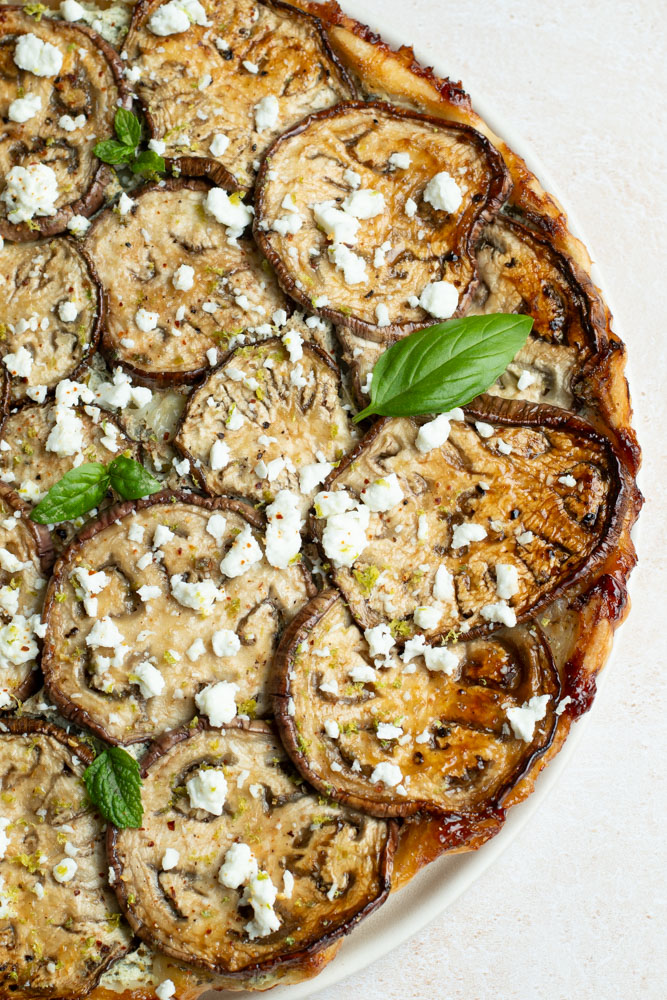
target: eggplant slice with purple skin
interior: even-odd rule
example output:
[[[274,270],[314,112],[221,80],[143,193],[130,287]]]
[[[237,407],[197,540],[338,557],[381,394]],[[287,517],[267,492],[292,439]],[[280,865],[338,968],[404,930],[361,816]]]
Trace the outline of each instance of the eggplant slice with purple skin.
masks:
[[[239,714],[264,716],[271,712],[269,682],[274,652],[284,627],[315,592],[308,574],[299,563],[281,571],[269,565],[263,553],[263,518],[247,505],[227,498],[207,499],[185,492],[163,492],[148,498],[119,505],[83,530],[56,564],[45,599],[46,632],[42,662],[47,691],[65,717],[86,726],[108,742],[126,744],[150,739],[191,719],[197,711],[194,699],[200,690],[224,680],[237,685],[235,699]]]
[[[118,900],[136,934],[174,959],[240,978],[302,965],[333,942],[384,901],[389,891],[396,826],[318,797],[293,769],[280,743],[269,727],[258,723],[214,729],[199,724],[163,735],[142,761],[144,819],[141,830],[108,828],[108,849]],[[223,801],[218,815],[202,806],[195,787],[210,773]],[[252,875],[253,861],[267,892],[262,916],[251,902],[257,896]],[[230,863],[229,850],[246,853],[245,872]]]
[[[312,527],[355,619],[365,628],[388,622],[400,640],[413,635],[472,637],[526,620],[565,589],[586,584],[613,551],[634,494],[627,471],[608,440],[581,419],[556,408],[481,396],[468,408],[465,420],[451,419],[448,440],[433,448],[429,421],[404,418],[379,420],[325,484],[327,498],[316,504]],[[351,513],[332,514],[332,504]],[[341,488],[349,498],[331,499]]]
[[[417,813],[473,813],[501,805],[505,794],[527,770],[536,756],[547,748],[555,728],[559,681],[547,644],[534,625],[503,630],[492,637],[453,644],[435,661],[396,646],[378,656],[353,620],[339,593],[332,589],[317,596],[296,617],[283,638],[276,659],[278,670],[274,711],[284,745],[301,774],[324,794],[377,816],[405,816]],[[512,724],[514,712],[519,722],[530,720],[518,733]]]
[[[24,121],[11,120],[6,115],[0,140],[0,235],[12,240],[29,241],[64,231],[75,215],[89,216],[102,205],[106,186],[113,175],[109,167],[99,161],[93,151],[97,141],[113,137],[115,114],[119,105],[130,107],[118,52],[87,27],[45,17],[29,17],[22,6],[0,6],[0,102],[5,109],[17,100],[31,101],[32,114]],[[41,214],[29,215],[30,208],[12,196],[14,184],[7,185],[11,168],[46,167],[54,190],[50,192],[43,178],[37,178],[37,186],[54,197],[39,197]],[[20,68],[17,62],[30,62],[18,48],[21,37],[35,36],[40,43],[55,47],[57,54],[47,50],[46,70],[53,69],[53,73],[42,75]],[[12,116],[22,118],[29,111],[20,105]]]
[[[6,243],[0,251],[0,291],[3,296],[0,357],[13,356],[4,366],[13,372],[17,361],[20,374],[11,378],[11,400],[15,402],[43,397],[44,389],[50,394],[62,379],[80,377],[97,347],[102,320],[103,306],[101,288],[90,260],[72,239],[59,237],[28,244]],[[23,361],[14,356],[21,351]],[[22,354],[26,351],[30,356],[29,360]]]
[[[482,225],[495,216],[508,192],[509,180],[500,156],[483,136],[466,126],[434,119],[385,104],[350,102],[311,116],[277,139],[269,151],[258,176],[254,233],[286,291],[300,303],[372,340],[386,342],[464,310],[475,283],[474,245]],[[440,281],[454,287],[443,290]]]
[[[305,515],[319,486],[352,445],[352,430],[339,395],[340,374],[336,366],[324,352],[308,344],[298,345],[299,360],[292,362],[282,340],[272,339],[255,346],[237,349],[191,395],[176,440],[177,447],[190,459],[192,470],[205,490],[212,494],[233,494],[258,502],[272,500],[280,489],[289,489],[299,498],[300,514]]]
[[[159,0],[137,3],[123,52],[129,66],[140,74],[135,89],[143,106],[151,136],[166,143],[165,155],[173,167],[189,175],[206,175],[229,189],[252,187],[258,164],[271,141],[309,114],[355,96],[351,81],[330,48],[319,19],[288,4],[269,0],[216,0],[206,5],[208,25],[191,24],[187,31],[162,37],[150,30],[161,5]]]
[[[75,1000],[87,996],[105,970],[127,953],[132,935],[121,919],[116,899],[108,886],[104,836],[105,824],[89,803],[82,780],[83,772],[95,757],[90,748],[64,730],[37,719],[5,719],[0,730],[0,778],[3,832],[8,841],[0,866],[0,990],[3,996],[25,999],[45,997]]]
[[[252,341],[271,332],[272,315],[287,304],[268,265],[251,240],[230,238],[229,230],[204,208],[210,187],[205,181],[185,180],[147,186],[132,196],[134,203],[123,216],[116,205],[97,217],[87,237],[86,247],[95,264],[106,295],[107,311],[102,348],[110,364],[119,364],[138,381],[151,386],[196,382],[212,367],[233,338],[242,335]]]
[[[48,576],[53,562],[53,547],[48,529],[31,521],[29,517],[29,506],[8,486],[0,481],[0,649],[0,711],[13,709],[39,686],[39,657],[40,647],[34,629],[41,616]]]

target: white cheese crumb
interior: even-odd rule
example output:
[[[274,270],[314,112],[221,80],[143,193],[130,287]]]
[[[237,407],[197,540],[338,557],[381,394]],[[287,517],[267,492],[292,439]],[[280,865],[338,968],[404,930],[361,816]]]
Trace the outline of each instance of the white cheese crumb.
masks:
[[[361,500],[372,512],[385,512],[390,510],[403,500],[404,494],[396,474],[392,473],[387,476],[368,485],[361,493]]]
[[[17,377],[26,378],[30,376],[34,361],[32,354],[22,345],[17,348],[16,352],[7,354],[3,356],[2,360],[10,375]]]
[[[157,986],[155,991],[157,1000],[170,1000],[175,995],[176,987],[171,979],[164,980]]]
[[[226,530],[226,518],[222,515],[218,513],[214,513],[208,519],[206,528],[206,532],[213,537],[218,544],[222,544]]]
[[[515,611],[504,601],[497,602],[488,604],[480,608],[480,613],[484,620],[493,623],[497,623],[512,627],[516,624],[517,619]]]
[[[360,189],[355,191],[346,197],[342,204],[343,210],[358,219],[367,220],[375,217],[383,213],[386,208],[385,200],[383,194],[370,189]]]
[[[208,191],[204,204],[205,210],[210,214],[221,224],[227,227],[228,236],[235,240],[252,221],[252,211],[241,199],[232,200],[226,191],[220,188],[214,188]]]
[[[427,645],[423,652],[425,664],[428,670],[434,672],[443,672],[448,676],[452,676],[459,664],[459,657],[455,652],[446,647],[433,647]]]
[[[249,846],[244,843],[233,843],[227,851],[222,865],[218,874],[218,878],[221,884],[228,888],[235,889],[239,887],[257,874],[258,866]]]
[[[378,327],[386,327],[390,325],[390,318],[388,308],[385,303],[378,303],[375,308],[375,314]]]
[[[472,522],[464,522],[464,523],[454,526],[451,544],[452,549],[460,548],[476,541],[480,541],[487,537],[487,531],[483,526]]]
[[[299,483],[300,491],[304,494],[309,494],[319,485],[325,480],[334,467],[330,462],[316,462],[314,463],[308,463],[300,467],[299,472]]]
[[[349,168],[344,171],[343,178],[348,185],[354,189],[359,188],[361,183],[361,174]]]
[[[76,873],[78,867],[77,862],[67,857],[53,867],[52,872],[54,878],[57,882],[62,884],[71,881]]]
[[[397,169],[408,169],[411,164],[411,158],[409,152],[396,152],[391,154],[388,161],[391,166]]]
[[[462,193],[458,185],[448,172],[443,171],[436,174],[428,183],[423,194],[424,201],[429,202],[436,210],[440,210],[450,213],[455,212],[460,206],[462,202]]]
[[[24,123],[35,117],[41,109],[42,105],[42,101],[41,96],[34,94],[27,94],[22,98],[18,98],[10,103],[7,113],[9,120],[18,123]]]
[[[161,866],[162,870],[167,871],[171,870],[176,867],[180,859],[180,855],[179,851],[173,848],[166,848],[162,857]]]
[[[33,33],[21,34],[18,40],[14,52],[14,62],[20,68],[40,77],[52,77],[57,75],[62,68],[63,56],[60,50],[50,42],[45,42]]]
[[[164,689],[165,683],[164,678],[159,670],[149,662],[145,661],[137,665],[129,675],[131,683],[135,683],[139,686],[141,695],[144,699],[148,699],[160,695]]]
[[[379,740],[388,740],[399,739],[403,734],[403,728],[387,723],[378,723],[376,732]]]
[[[485,422],[481,421],[475,421],[475,427],[480,437],[487,439],[491,437],[495,432],[495,428],[491,425]]]
[[[547,694],[540,696],[536,695],[519,707],[512,707],[507,710],[507,717],[516,738],[528,743],[532,740],[536,723],[540,721],[546,716],[547,706],[551,696]]]
[[[212,646],[214,654],[219,657],[233,656],[241,649],[241,643],[239,637],[235,632],[229,629],[221,629],[213,633],[212,640]]]
[[[162,37],[187,31],[193,23],[203,26],[209,25],[204,8],[198,0],[170,0],[158,7],[148,21],[148,28],[155,35]]]
[[[402,772],[398,766],[388,762],[383,761],[375,766],[370,779],[373,784],[377,784],[381,782],[388,787],[393,787],[399,784],[403,779]]]
[[[370,509],[365,504],[361,509],[351,510],[344,513],[334,514],[328,517],[322,536],[322,544],[326,555],[336,567],[352,566],[368,544],[366,533],[370,518]]]
[[[458,305],[458,291],[453,284],[444,280],[428,283],[420,294],[419,303],[424,310],[439,319],[446,319],[452,316]]]
[[[537,377],[526,370],[522,370],[517,382],[517,388],[519,391],[523,391],[531,385],[535,383]]]
[[[217,439],[211,447],[209,455],[209,465],[212,471],[219,471],[225,468],[229,463],[231,459],[231,453],[227,444],[222,439]]]
[[[229,137],[221,133],[214,134],[214,136],[209,146],[209,151],[212,156],[218,157],[223,155],[226,151],[229,145],[230,141]]]
[[[59,194],[56,175],[52,168],[44,164],[35,163],[24,166],[13,166],[6,175],[5,189],[0,195],[0,199],[6,204],[8,212],[8,221],[13,224],[19,224],[31,220],[35,216],[52,216],[56,214],[56,204]]]
[[[511,564],[500,563],[496,563],[495,569],[496,573],[496,590],[498,597],[504,600],[508,600],[517,594],[519,590],[519,577],[517,567]]]
[[[76,236],[84,236],[92,224],[90,222],[84,215],[75,215],[67,222],[67,230]]]
[[[249,525],[245,525],[242,531],[235,539],[232,545],[220,564],[220,569],[223,574],[231,578],[237,577],[248,571],[251,566],[262,560],[262,551],[253,534]]]
[[[451,411],[440,414],[432,420],[420,426],[415,443],[418,451],[423,454],[427,453],[437,447],[441,447],[449,438],[452,420],[464,420],[464,413],[460,408],[456,408]]]
[[[238,684],[221,681],[215,684],[207,686],[195,696],[195,702],[200,712],[208,717],[210,724],[217,727],[230,723],[237,713],[235,698],[238,688]]]
[[[436,628],[442,616],[442,609],[437,606],[418,606],[413,613],[413,618],[416,626],[426,630],[431,630]]]
[[[69,22],[74,22],[83,18],[85,11],[81,4],[76,1],[78,0],[64,0],[60,4],[60,11],[63,19]]]
[[[354,216],[338,208],[333,200],[313,204],[313,214],[317,224],[334,243],[341,243],[352,245],[356,243],[360,223]]]
[[[558,477],[558,482],[567,487],[572,488],[576,487],[577,482],[574,476],[568,474]]]
[[[174,273],[172,278],[174,289],[181,291],[189,291],[194,286],[194,268],[186,264],[181,264]]]
[[[368,281],[366,265],[364,258],[356,254],[342,243],[334,243],[328,249],[328,254],[331,261],[335,266],[343,275],[344,280],[347,285],[352,285]]]
[[[299,504],[299,497],[289,490],[283,489],[278,492],[275,499],[266,509],[267,524],[265,540],[265,549],[267,561],[276,568],[285,569],[295,560],[301,550],[301,532],[304,522],[300,515]]]
[[[261,132],[275,127],[278,121],[279,115],[279,103],[277,98],[273,95],[266,95],[255,105],[254,110],[255,123],[256,131]]]
[[[159,320],[159,313],[150,312],[143,308],[139,308],[135,314],[135,322],[138,328],[143,332],[150,332],[158,326]]]
[[[213,580],[209,578],[188,583],[181,574],[173,574],[170,579],[171,592],[176,601],[184,607],[191,608],[204,615],[210,613],[215,603],[221,595]]]
[[[185,783],[191,807],[195,809],[202,809],[218,816],[222,815],[223,807],[226,800],[227,790],[227,781],[222,770],[214,768],[199,770]]]
[[[334,720],[325,720],[324,725],[324,729],[328,737],[332,739],[338,739],[340,735],[340,729],[338,723]]]

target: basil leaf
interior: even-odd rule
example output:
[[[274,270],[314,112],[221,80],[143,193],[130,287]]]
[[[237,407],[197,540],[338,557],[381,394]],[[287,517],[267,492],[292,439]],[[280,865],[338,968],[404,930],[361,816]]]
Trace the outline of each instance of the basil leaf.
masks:
[[[94,154],[103,162],[111,164],[124,163],[129,161],[134,155],[134,147],[125,145],[114,140],[104,140],[97,143],[93,150]]]
[[[394,344],[382,354],[373,369],[370,404],[353,418],[357,422],[370,415],[405,416],[446,412],[456,407],[465,405],[492,385],[526,341],[533,324],[532,317],[512,314],[494,314],[452,320],[417,331]]]
[[[165,171],[165,162],[163,157],[150,150],[145,150],[129,164],[133,173],[143,173],[147,174]]]
[[[80,516],[99,504],[109,487],[109,476],[104,465],[100,463],[87,463],[71,469],[57,482],[53,485],[44,498],[39,502],[30,515],[32,520],[41,524],[54,524]]]
[[[83,778],[89,797],[104,818],[119,828],[136,828],[141,825],[143,814],[141,795],[142,784],[138,762],[126,751],[119,747],[110,747],[97,756],[94,762],[84,772]]]
[[[109,464],[108,469],[111,485],[124,499],[137,499],[158,492],[163,488],[161,483],[157,480],[138,462],[124,455],[120,455]]]
[[[128,110],[124,108],[118,108],[115,114],[114,121],[114,126],[115,132],[119,140],[125,145],[135,148],[139,143],[141,136],[141,125],[138,117]]]

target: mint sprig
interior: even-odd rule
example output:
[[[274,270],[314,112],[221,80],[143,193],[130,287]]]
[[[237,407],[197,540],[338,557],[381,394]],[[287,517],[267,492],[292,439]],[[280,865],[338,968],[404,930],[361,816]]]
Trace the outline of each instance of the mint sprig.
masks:
[[[138,763],[128,752],[119,747],[110,747],[103,751],[85,771],[83,778],[89,798],[104,818],[118,828],[137,828],[141,826],[143,815],[143,806],[141,796],[142,783]]]
[[[125,108],[118,108],[114,117],[114,128],[116,139],[108,139],[99,141],[94,148],[94,154],[105,163],[114,164],[126,164],[135,174],[153,174],[165,171],[165,162],[163,158],[151,150],[137,151],[141,140],[141,124],[137,116]]]
[[[526,341],[533,324],[532,317],[512,314],[494,314],[451,320],[422,329],[396,342],[381,355],[373,369],[370,404],[354,417],[355,423],[373,414],[398,417],[447,412],[455,407],[464,406],[481,393],[485,392],[504,371]]]
[[[46,495],[31,512],[31,520],[41,524],[55,524],[81,516],[99,504],[111,486],[123,499],[132,500],[158,492],[163,486],[140,463],[122,453],[107,465],[98,462],[86,463],[71,469],[51,487]]]

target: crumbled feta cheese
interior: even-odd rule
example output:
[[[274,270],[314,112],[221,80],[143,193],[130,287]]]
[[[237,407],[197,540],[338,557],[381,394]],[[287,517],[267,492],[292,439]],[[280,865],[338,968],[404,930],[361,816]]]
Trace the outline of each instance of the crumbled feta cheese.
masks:
[[[148,148],[155,153],[160,156],[164,154],[166,150],[166,144],[163,140],[157,139],[150,139],[148,143]]]
[[[221,884],[227,888],[236,889],[247,882],[257,874],[258,868],[257,862],[247,844],[243,843],[233,843],[227,851],[222,865],[218,874],[218,878]]]
[[[495,432],[495,428],[491,425],[485,422],[481,421],[475,421],[475,427],[480,437],[487,439],[491,437]]]
[[[403,500],[404,494],[396,474],[392,473],[387,476],[368,485],[361,493],[361,500],[372,512],[385,512],[390,510]]]
[[[83,236],[90,227],[91,223],[84,215],[75,215],[67,222],[67,230],[76,236]],[[46,213],[50,215],[54,213]]]
[[[38,647],[33,638],[34,631],[32,623],[34,619],[29,619],[22,615],[16,614],[9,623],[0,626],[0,663],[8,662],[16,665],[20,665],[38,656]]]
[[[76,873],[78,867],[77,862],[67,857],[53,867],[52,872],[54,878],[57,882],[62,884],[71,881]]]
[[[542,720],[546,716],[547,706],[551,696],[547,694],[543,695],[535,695],[522,705],[509,708],[506,713],[514,734],[516,738],[528,743],[532,740],[536,723]]]
[[[577,482],[575,478],[571,475],[564,475],[559,477],[558,478],[558,482],[567,487],[572,488],[576,487]]]
[[[217,133],[214,136],[209,146],[209,151],[213,157],[217,157],[222,156],[226,151],[231,140],[225,134]]]
[[[434,672],[443,672],[448,676],[452,676],[459,664],[459,658],[457,654],[447,647],[435,647],[427,645],[423,652],[425,663],[428,670]]]
[[[278,121],[279,113],[279,103],[277,98],[273,95],[266,95],[255,105],[254,109],[255,125],[256,131],[261,132],[267,129],[271,129],[275,127]]]
[[[52,77],[57,75],[62,68],[63,56],[60,50],[52,44],[44,41],[31,32],[20,35],[14,51],[14,62],[20,68],[40,77]]]
[[[164,689],[165,683],[164,679],[160,671],[149,662],[145,661],[137,665],[130,674],[130,679],[131,683],[137,683],[140,689],[141,696],[145,699],[160,695]]]
[[[265,540],[265,549],[267,561],[276,568],[286,569],[297,556],[301,548],[301,532],[304,522],[300,515],[299,504],[299,497],[289,490],[283,489],[278,492],[275,499],[266,509],[267,524]]]
[[[375,217],[383,213],[386,208],[385,200],[383,194],[370,189],[358,189],[346,197],[342,204],[343,210],[358,219],[367,220]]]
[[[339,514],[354,509],[355,503],[349,494],[344,490],[339,490],[334,492],[321,491],[315,495],[314,500],[315,511],[318,518],[327,518],[334,514]]]
[[[56,204],[59,194],[56,175],[51,167],[40,163],[33,163],[26,166],[13,166],[6,175],[6,184],[0,198],[6,204],[8,212],[8,221],[13,224],[19,224],[30,220],[35,216],[52,216],[56,214]]]
[[[214,654],[219,657],[233,656],[240,650],[241,644],[239,637],[234,631],[227,629],[221,629],[213,633],[212,640],[212,646]]]
[[[352,285],[367,281],[366,263],[363,257],[356,254],[342,243],[333,243],[328,249],[329,258],[338,270],[342,272],[344,280],[347,285]]]
[[[440,414],[432,420],[420,425],[416,440],[416,447],[420,453],[424,454],[437,447],[441,447],[448,440],[451,429],[451,420],[464,420],[464,413],[460,408],[456,408],[451,411]]]
[[[217,727],[230,723],[237,713],[235,698],[238,688],[238,684],[221,681],[215,684],[207,686],[195,696],[195,702],[199,711],[208,717],[210,724]]]
[[[385,327],[390,325],[390,318],[387,306],[383,303],[378,303],[375,308],[375,314],[378,327]]]
[[[195,809],[202,809],[218,816],[222,815],[223,807],[226,800],[227,790],[227,781],[222,770],[215,768],[200,769],[185,783],[191,807]]]
[[[35,117],[41,109],[42,105],[42,101],[41,96],[34,94],[26,94],[25,97],[14,99],[9,106],[7,113],[9,120],[18,123],[24,123]]]
[[[209,466],[213,472],[222,470],[228,465],[231,459],[231,453],[227,444],[222,439],[217,439],[211,447],[209,455]]]
[[[162,596],[162,589],[158,586],[143,585],[137,589],[136,593],[143,602],[146,602],[157,599]]]
[[[403,780],[403,776],[399,767],[389,762],[383,761],[375,766],[370,779],[373,784],[383,783],[386,787],[393,787],[399,784]]]
[[[124,76],[127,81],[132,85],[136,84],[141,78],[141,68],[138,66],[131,67],[124,68]]]
[[[165,979],[157,986],[155,992],[157,1000],[170,1000],[175,995],[176,987],[171,979]]]
[[[26,389],[26,394],[29,398],[38,403],[44,402],[47,394],[47,389],[46,385],[39,385],[35,386],[31,386]]]
[[[86,638],[86,644],[92,648],[114,648],[121,645],[124,642],[122,634],[109,616],[105,616],[96,622]]]
[[[497,439],[497,447],[500,452],[505,455],[509,455],[512,450],[511,445],[503,439]]]
[[[519,391],[523,391],[531,385],[535,383],[537,377],[526,370],[522,370],[517,382],[517,388]]]
[[[449,603],[455,601],[455,594],[453,576],[445,565],[440,565],[436,572],[433,590],[433,595],[436,600],[445,603]]]
[[[356,243],[360,223],[354,216],[338,208],[333,200],[313,204],[313,212],[316,223],[334,243],[341,243],[352,245]]]
[[[417,627],[428,630],[436,628],[442,616],[442,609],[436,606],[418,606],[413,613],[413,619]]]
[[[502,624],[509,627],[513,627],[516,623],[517,619],[515,611],[504,601],[497,602],[488,604],[480,608],[480,614],[485,621]]]
[[[414,217],[417,211],[417,203],[410,196],[406,200],[404,209],[405,213],[408,218]]]
[[[241,532],[235,539],[232,545],[220,564],[220,569],[223,574],[231,578],[237,577],[248,571],[251,566],[262,560],[262,551],[253,534],[249,525],[245,525]]]
[[[222,515],[218,513],[214,513],[209,518],[207,522],[206,531],[215,539],[218,544],[221,544],[224,538],[226,529],[226,518]]]
[[[148,28],[154,34],[162,37],[183,32],[189,29],[192,23],[204,26],[209,25],[204,8],[198,0],[171,0],[157,8],[148,21]]]
[[[229,238],[236,239],[252,221],[252,210],[236,195],[229,196],[227,192],[220,188],[212,188],[207,194],[204,204],[205,210],[221,224],[227,227]]]
[[[29,377],[33,366],[34,360],[32,354],[22,345],[17,348],[16,352],[10,353],[3,356],[2,360],[10,375],[17,377],[25,378]]]
[[[184,607],[191,608],[204,615],[210,613],[215,603],[221,595],[213,580],[209,578],[188,583],[181,574],[173,574],[170,579],[171,592],[176,601]]]
[[[504,600],[508,600],[517,594],[519,590],[519,577],[517,567],[511,564],[496,563],[495,569],[496,573],[496,590],[498,597]]]
[[[411,163],[411,158],[409,152],[396,152],[391,154],[388,161],[391,166],[397,169],[408,169]]]
[[[288,353],[291,362],[295,363],[301,360],[303,356],[303,348],[302,350],[303,340],[297,329],[292,329],[283,334],[282,338],[282,342]]]
[[[458,305],[458,291],[453,284],[444,280],[428,283],[420,294],[419,305],[427,312],[439,319],[446,319],[452,316]]]
[[[403,728],[387,723],[378,723],[376,732],[379,740],[388,740],[399,739],[403,734]]]
[[[11,616],[17,615],[20,593],[18,588],[14,588],[9,585],[0,587],[0,608]]]
[[[303,465],[299,470],[299,481],[300,491],[305,494],[309,494],[319,485],[325,480],[334,467],[330,462],[316,462]]]
[[[85,114],[81,114],[73,118],[69,115],[64,115],[59,118],[58,123],[59,127],[68,132],[73,132],[84,127],[87,121]]]
[[[45,446],[47,450],[64,457],[80,453],[84,446],[84,425],[74,410],[61,404],[56,404],[54,408],[55,423],[48,436]]]
[[[430,204],[437,210],[441,210],[450,213],[455,212],[460,206],[462,202],[462,193],[458,185],[448,172],[442,171],[433,176],[424,190],[423,199]]]
[[[523,546],[530,544],[534,540],[534,535],[532,531],[527,530],[522,532],[516,536],[519,544]]]
[[[250,74],[256,75],[259,71],[259,66],[255,63],[249,60],[245,60],[241,62],[243,66]]]
[[[60,11],[63,19],[69,22],[74,22],[83,18],[85,11],[81,4],[76,1],[78,0],[63,0],[60,4]]]
[[[401,656],[402,661],[407,664],[411,662],[411,660],[420,655],[424,655],[427,646],[423,634],[417,634],[406,641]]]
[[[76,320],[79,312],[78,308],[74,302],[66,300],[59,303],[58,312],[59,318],[66,323],[71,323]]]
[[[451,544],[452,549],[460,548],[476,541],[480,541],[487,537],[487,531],[483,526],[472,522],[465,522],[455,526],[454,525]]]
[[[337,722],[333,720],[324,720],[324,729],[327,736],[332,739],[338,739],[340,735],[340,730],[339,726]]]
[[[135,322],[138,328],[143,332],[150,332],[155,329],[158,325],[160,317],[158,313],[150,312],[143,308],[139,308],[135,314]]]
[[[162,870],[167,871],[171,870],[176,867],[180,859],[180,855],[179,851],[173,848],[166,848],[162,857],[161,866]]]
[[[189,291],[194,286],[194,268],[186,264],[181,264],[174,273],[172,280],[174,288],[179,291]]]
[[[343,513],[333,514],[327,518],[322,537],[322,544],[326,555],[336,567],[351,567],[369,543],[366,534],[370,518],[370,508],[365,505],[360,509],[352,510]]]
[[[277,889],[266,872],[260,871],[256,875],[251,877],[241,900],[241,904],[251,904],[255,917],[243,927],[251,940],[266,936],[280,928],[280,920],[273,908],[277,895]]]
[[[378,657],[387,656],[391,650],[395,645],[395,640],[388,625],[382,623],[364,631],[364,636],[368,645],[370,655],[374,658]]]
[[[9,839],[6,833],[6,827],[11,823],[10,819],[2,817],[0,820],[0,860],[4,859],[9,843]]]

